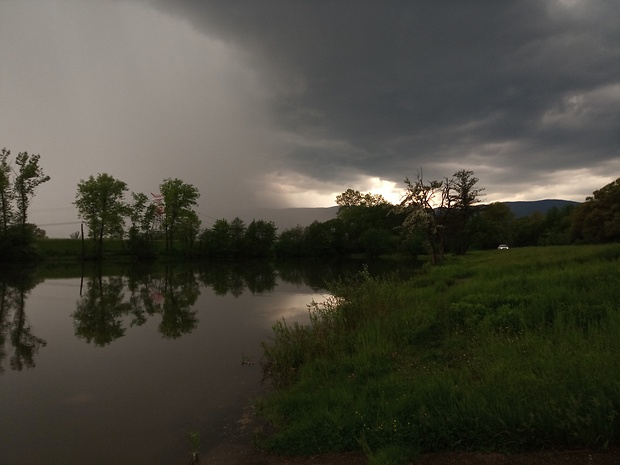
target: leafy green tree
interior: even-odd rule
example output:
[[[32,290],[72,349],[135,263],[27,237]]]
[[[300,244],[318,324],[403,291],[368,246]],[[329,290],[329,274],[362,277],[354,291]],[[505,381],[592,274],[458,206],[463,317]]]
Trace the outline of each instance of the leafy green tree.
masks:
[[[13,200],[14,192],[13,192],[11,176],[12,170],[11,166],[8,161],[11,152],[4,147],[0,152],[0,212],[1,216],[0,221],[0,234],[5,235],[8,231],[8,229],[12,222],[13,218]]]
[[[106,173],[102,173],[95,178],[91,175],[88,180],[80,180],[74,204],[78,209],[79,217],[88,223],[89,235],[95,243],[95,257],[100,258],[103,253],[103,238],[122,234],[124,218],[129,212],[129,208],[123,199],[127,188],[127,184]]]
[[[30,237],[36,239],[47,239],[48,237],[46,231],[36,225],[32,223],[27,223],[26,226],[26,236],[30,238]]]
[[[574,240],[589,242],[608,242],[620,240],[620,178],[619,178],[594,192],[592,196],[587,197],[585,202],[579,205],[575,210],[572,225],[572,233]]]
[[[502,243],[513,245],[513,228],[515,219],[514,215],[510,209],[506,204],[499,202],[495,202],[481,208],[479,214],[475,216],[471,224],[472,238],[472,247],[479,249],[488,249],[495,248]]]
[[[200,195],[198,189],[192,185],[175,178],[176,179],[167,179],[160,185],[160,192],[162,195],[164,206],[164,216],[163,223],[165,232],[166,244],[166,253],[172,252],[176,230],[180,223],[185,220],[196,205]]]
[[[399,247],[399,251],[409,255],[414,259],[417,259],[419,255],[425,255],[428,251],[428,242],[423,232],[419,230],[409,231],[402,230]]]
[[[245,224],[239,217],[235,217],[230,223],[229,233],[230,239],[231,251],[233,256],[239,256],[243,253],[246,228]]]
[[[150,201],[148,197],[143,193],[132,193],[133,204],[129,206],[129,215],[131,223],[129,231],[129,246],[133,256],[140,258],[150,258],[155,256],[154,241],[154,235],[156,227],[157,217],[157,205]]]
[[[273,252],[277,235],[277,229],[274,223],[270,221],[268,222],[264,220],[253,220],[246,229],[244,237],[245,253],[247,257],[262,257],[269,256]]]
[[[244,252],[244,239],[246,228],[245,224],[240,218],[236,217],[231,221],[224,219],[217,219],[211,228],[202,232],[201,239],[203,253],[210,256],[225,257],[236,257],[241,256]]]
[[[363,232],[360,238],[360,243],[365,253],[372,257],[376,257],[382,254],[390,252],[395,249],[394,244],[396,240],[395,235],[385,229],[375,228],[370,228]]]
[[[355,190],[349,189],[337,196],[336,202],[339,206],[337,217],[342,223],[343,232],[346,238],[346,252],[363,252],[375,254],[377,250],[370,237],[378,238],[378,231],[382,230],[381,235],[385,240],[389,237],[386,244],[394,245],[396,236],[396,229],[402,222],[403,218],[398,218],[399,215],[394,213],[393,205],[388,202],[379,194],[373,194],[369,193],[363,194]],[[369,230],[376,230],[373,234],[368,233]],[[389,248],[382,247],[385,252]],[[368,249],[369,245],[373,250]]]
[[[331,250],[338,255],[344,255],[348,250],[348,241],[347,232],[343,223],[339,218],[335,218],[322,223],[328,232],[331,242]]]
[[[178,236],[186,254],[191,255],[193,254],[201,223],[197,214],[193,211],[188,211],[181,217],[178,226]]]
[[[30,155],[26,152],[20,152],[17,156],[15,162],[18,167],[14,182],[15,196],[17,204],[17,214],[22,231],[22,236],[26,237],[27,211],[36,189],[40,185],[50,180],[50,177],[44,174],[42,169],[39,164],[40,155]]]
[[[567,205],[561,208],[553,207],[547,211],[543,225],[543,231],[538,242],[539,245],[567,245],[571,243],[571,224],[576,205]]]
[[[518,247],[531,246],[535,246],[539,245],[539,240],[544,230],[545,216],[539,211],[533,211],[530,215],[518,218],[513,223],[513,235],[514,245]]]
[[[368,207],[380,205],[388,203],[382,195],[369,193],[363,194],[359,191],[351,189],[347,189],[346,191],[336,197],[336,202],[340,209],[338,210],[349,207],[358,207],[356,206]]]
[[[339,255],[344,253],[345,249],[343,244],[345,235],[342,221],[337,218],[323,222],[315,221],[306,227],[298,226],[294,228],[286,230],[279,235],[276,245],[276,250],[277,254],[285,256],[318,256]]]
[[[303,245],[304,255],[317,256],[323,256],[330,255],[335,251],[333,250],[334,242],[333,232],[329,224],[325,222],[315,221],[305,228],[303,239]]]
[[[304,253],[304,233],[306,229],[299,225],[296,227],[284,230],[279,236],[276,245],[276,251],[278,255],[287,256],[302,256]]]
[[[148,197],[143,193],[132,193],[133,204],[129,207],[129,214],[132,227],[135,227],[138,232],[147,236],[152,236],[155,231],[157,212],[157,205],[150,201]]]
[[[50,178],[44,174],[39,164],[40,155],[30,155],[26,152],[19,153],[15,159],[15,166],[11,165],[9,159],[11,152],[4,147],[0,152],[0,259],[21,260],[31,258],[36,255],[35,238],[35,233],[39,231],[37,227],[27,223],[28,209],[37,188],[40,184],[47,182]]]
[[[220,219],[216,220],[212,228],[213,234],[213,244],[218,253],[217,254],[222,256],[226,256],[231,254],[232,250],[231,238],[230,233],[230,225],[227,219]]]
[[[222,257],[224,257],[232,255],[232,246],[230,234],[230,225],[227,219],[217,219],[210,230],[205,230],[202,237],[207,239],[206,247],[208,255]]]

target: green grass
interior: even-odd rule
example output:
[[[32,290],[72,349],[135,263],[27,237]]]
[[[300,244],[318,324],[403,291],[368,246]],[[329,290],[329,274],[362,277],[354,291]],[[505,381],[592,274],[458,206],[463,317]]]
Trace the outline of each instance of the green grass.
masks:
[[[376,280],[362,272],[355,283],[338,283],[333,286],[334,300],[314,305],[309,326],[276,324],[273,339],[263,344],[265,355],[263,365],[277,389],[260,401],[261,412],[272,425],[272,433],[260,438],[260,445],[275,452],[306,455],[322,452],[364,449],[373,463],[405,463],[418,452],[453,450],[486,450],[507,451],[576,447],[603,448],[620,442],[620,245],[532,248],[472,253],[463,257],[452,257],[440,266],[428,268],[418,276],[405,282],[394,279]]]
[[[41,239],[37,241],[37,248],[45,258],[76,260],[81,259],[83,254],[82,249],[82,241],[79,239]],[[105,239],[103,247],[104,257],[110,257],[114,256],[118,257],[127,255],[126,246],[121,240],[111,239]],[[84,241],[84,254],[87,259],[92,257],[94,248],[93,241],[89,239]]]
[[[83,256],[87,259],[92,259],[94,252],[94,243],[92,239],[86,239],[84,242],[84,253],[82,249],[83,245],[81,239],[39,239],[36,243],[37,248],[43,258],[58,260],[81,260]],[[117,239],[108,239],[103,240],[103,259],[122,259],[126,260],[131,258],[127,242]],[[160,255],[165,253],[165,246],[163,241],[159,240],[155,242],[155,251]]]

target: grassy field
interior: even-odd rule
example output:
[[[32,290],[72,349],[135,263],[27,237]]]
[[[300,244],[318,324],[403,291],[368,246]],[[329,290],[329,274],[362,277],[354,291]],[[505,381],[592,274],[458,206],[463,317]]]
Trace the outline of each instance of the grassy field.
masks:
[[[63,239],[55,238],[53,239],[39,239],[36,243],[37,248],[42,257],[57,260],[80,260],[84,256],[87,260],[93,257],[94,244],[92,239],[86,239],[83,245],[81,239]],[[127,242],[117,239],[108,239],[103,240],[103,259],[131,259]],[[164,241],[155,241],[155,249],[157,253],[163,254],[165,250]]]
[[[53,239],[41,239],[37,240],[37,248],[43,257],[58,260],[66,259],[67,260],[78,260],[82,258],[83,254],[87,258],[91,257],[94,248],[92,240],[85,240],[83,245],[81,239],[63,239],[55,238]],[[116,257],[123,256],[127,256],[126,247],[122,240],[106,239],[104,243],[104,256],[112,256]]]
[[[329,451],[365,450],[372,464],[404,464],[420,452],[455,450],[516,451],[550,448],[602,448],[620,444],[620,245],[531,248],[477,252],[448,259],[443,265],[424,269],[419,276],[405,282],[395,279],[374,279],[363,273],[354,281],[333,284],[334,299],[311,306],[311,325],[276,324],[272,340],[264,343],[264,368],[277,389],[257,403],[259,411],[270,425],[268,434],[259,437],[259,444],[272,452],[306,455]]]

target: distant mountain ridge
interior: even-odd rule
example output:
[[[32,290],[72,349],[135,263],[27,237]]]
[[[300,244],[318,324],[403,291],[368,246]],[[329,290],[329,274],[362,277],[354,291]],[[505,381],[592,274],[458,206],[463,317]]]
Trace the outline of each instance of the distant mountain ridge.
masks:
[[[579,205],[580,202],[556,199],[543,199],[545,200],[529,201],[516,201],[502,202],[510,208],[515,217],[521,217],[528,216],[535,212],[539,212],[543,214],[546,214],[548,210],[555,207],[560,209],[570,205]]]
[[[231,222],[237,216],[247,224],[254,220],[272,221],[277,227],[279,232],[299,226],[306,227],[315,221],[324,222],[336,218],[339,206],[330,207],[305,208],[261,209],[247,210],[207,211],[207,217],[203,218],[204,226],[211,227],[216,219],[226,219]],[[547,199],[534,201],[519,201],[501,202],[508,206],[516,217],[528,216],[536,211],[544,214],[553,207],[562,208],[568,205],[578,205],[579,202],[555,199]]]

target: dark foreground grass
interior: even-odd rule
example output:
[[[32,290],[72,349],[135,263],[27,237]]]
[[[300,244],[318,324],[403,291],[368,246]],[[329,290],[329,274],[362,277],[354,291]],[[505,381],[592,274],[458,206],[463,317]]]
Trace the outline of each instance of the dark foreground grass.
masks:
[[[333,286],[334,299],[311,307],[311,324],[305,326],[277,323],[272,340],[264,344],[264,367],[277,389],[259,403],[260,412],[272,425],[271,433],[259,439],[261,445],[274,452],[305,455],[322,452],[364,449],[373,463],[404,463],[420,452],[454,450],[515,451],[573,447],[603,448],[620,443],[620,245],[514,249],[506,251],[478,252],[448,259],[444,265],[427,269],[412,280],[373,279],[363,272],[355,283],[338,283]]]

